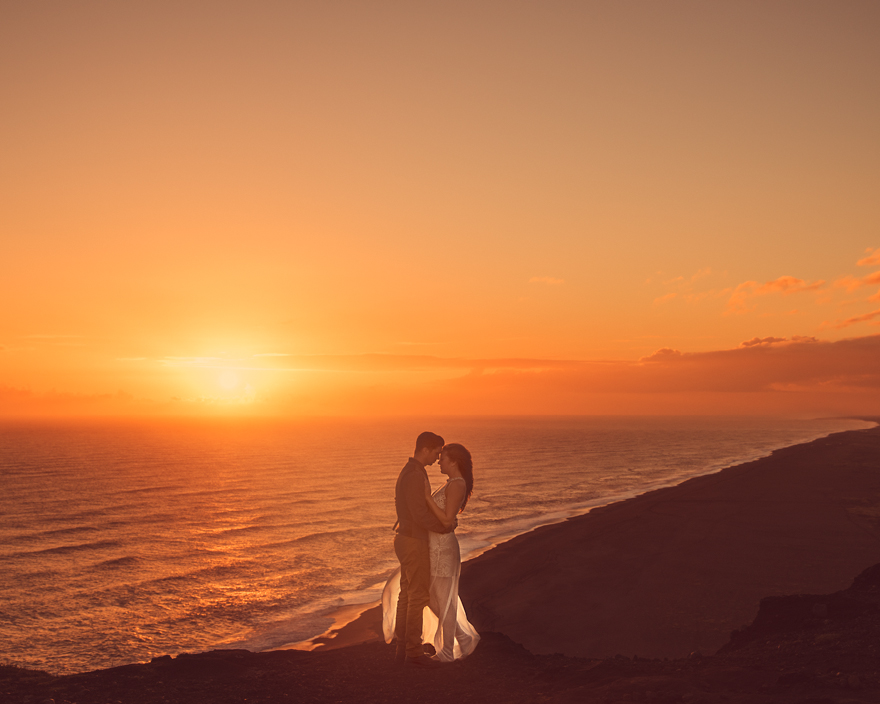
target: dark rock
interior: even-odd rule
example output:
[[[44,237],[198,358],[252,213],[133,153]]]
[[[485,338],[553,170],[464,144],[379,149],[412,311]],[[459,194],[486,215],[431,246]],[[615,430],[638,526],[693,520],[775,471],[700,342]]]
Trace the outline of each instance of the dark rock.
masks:
[[[860,703],[880,700],[880,567],[862,572],[849,589],[830,595],[800,595],[764,599],[753,623],[731,634],[731,641],[716,654],[663,660],[618,656],[601,660],[533,654],[501,633],[484,632],[479,647],[468,659],[440,672],[405,672],[393,666],[392,647],[379,642],[317,652],[222,650],[157,657],[148,664],[126,666],[62,677],[0,665],[0,703],[9,704],[191,704],[202,701],[214,704],[263,704],[336,702],[366,704],[481,704],[487,700],[507,704],[597,702],[706,703],[753,704]]]
[[[848,687],[851,689],[860,689],[861,681],[859,676],[855,674],[850,674],[847,678],[846,682]]]

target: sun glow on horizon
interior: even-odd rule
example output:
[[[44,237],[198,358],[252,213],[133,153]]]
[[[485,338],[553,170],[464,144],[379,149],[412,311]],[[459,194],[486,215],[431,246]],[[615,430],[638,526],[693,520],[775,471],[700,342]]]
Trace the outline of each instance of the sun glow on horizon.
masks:
[[[231,370],[224,370],[220,375],[218,381],[221,387],[227,391],[231,391],[239,385],[239,378],[237,374]]]

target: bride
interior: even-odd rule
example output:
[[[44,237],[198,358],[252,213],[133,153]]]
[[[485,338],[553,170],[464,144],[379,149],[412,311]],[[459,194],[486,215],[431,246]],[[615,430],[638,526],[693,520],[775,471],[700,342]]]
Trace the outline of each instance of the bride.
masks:
[[[468,621],[458,593],[461,562],[459,544],[454,532],[442,533],[429,532],[430,565],[430,607],[424,611],[422,642],[433,644],[438,661],[447,662],[466,657],[475,649],[480,636]],[[455,442],[443,446],[439,463],[441,472],[448,477],[447,483],[431,495],[430,488],[426,486],[426,501],[439,520],[448,526],[454,523],[456,514],[463,510],[473,490],[473,471],[471,455],[465,447]],[[390,643],[394,636],[397,597],[399,593],[400,576],[399,569],[389,580],[383,592],[383,628],[386,642]]]

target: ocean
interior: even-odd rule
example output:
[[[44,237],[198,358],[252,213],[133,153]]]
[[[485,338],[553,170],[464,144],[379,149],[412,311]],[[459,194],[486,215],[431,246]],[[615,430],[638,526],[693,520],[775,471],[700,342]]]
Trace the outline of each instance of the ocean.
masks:
[[[3,422],[0,426],[0,516],[0,663],[66,674],[149,660],[156,656],[221,648],[271,649],[302,641],[326,631],[339,607],[377,601],[384,581],[396,567],[392,544],[394,482],[420,431],[431,430],[472,450],[476,487],[457,530],[465,559],[513,536],[617,500],[767,455],[774,450],[840,431],[874,426],[869,422],[839,419],[806,420],[734,417],[482,417],[374,419]],[[436,488],[443,480],[436,465],[427,469]]]

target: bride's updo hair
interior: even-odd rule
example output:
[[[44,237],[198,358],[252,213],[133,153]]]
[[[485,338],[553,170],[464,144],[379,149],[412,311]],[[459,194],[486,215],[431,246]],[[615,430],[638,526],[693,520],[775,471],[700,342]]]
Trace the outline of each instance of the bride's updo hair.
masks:
[[[469,498],[472,494],[474,481],[473,476],[473,466],[471,454],[463,445],[456,443],[450,443],[443,446],[442,453],[444,454],[456,463],[466,483],[466,492],[461,511],[463,511]]]

